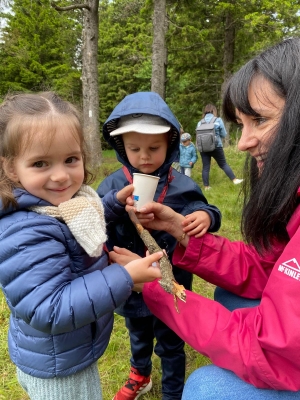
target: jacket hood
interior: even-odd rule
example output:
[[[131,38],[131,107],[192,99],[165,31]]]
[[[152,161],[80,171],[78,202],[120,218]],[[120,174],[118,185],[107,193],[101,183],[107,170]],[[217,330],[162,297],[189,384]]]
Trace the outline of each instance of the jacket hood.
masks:
[[[215,117],[213,113],[207,113],[204,117],[204,118],[206,122],[207,123],[208,123]]]
[[[105,122],[103,128],[103,134],[104,138],[113,148],[116,152],[118,160],[129,169],[131,173],[138,171],[130,165],[126,155],[123,143],[122,135],[111,137],[109,133],[116,129],[120,118],[132,114],[148,114],[161,117],[171,125],[171,136],[165,161],[161,167],[158,170],[153,172],[153,175],[161,175],[166,171],[168,171],[171,164],[178,158],[180,139],[180,125],[173,113],[163,99],[156,92],[138,92],[126,96],[115,108]]]

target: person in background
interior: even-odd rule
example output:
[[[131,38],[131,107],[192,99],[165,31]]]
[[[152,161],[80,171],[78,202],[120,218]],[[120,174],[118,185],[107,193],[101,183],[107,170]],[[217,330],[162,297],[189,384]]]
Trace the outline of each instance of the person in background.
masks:
[[[190,177],[191,177],[191,173],[192,169],[198,158],[197,153],[197,151],[194,145],[191,141],[191,135],[188,133],[184,133],[181,135],[180,152],[180,157],[179,164],[180,162],[181,173],[182,173]]]
[[[172,164],[172,167],[179,172],[181,172],[181,169],[179,161],[180,153],[180,148],[178,148],[178,153],[174,160]],[[184,132],[184,130],[181,124],[179,122],[180,128],[180,137]]]
[[[218,165],[225,173],[232,182],[236,185],[241,183],[244,179],[238,179],[235,175],[231,168],[227,163],[226,158],[224,152],[222,140],[227,134],[223,121],[220,117],[217,116],[217,111],[216,107],[212,104],[207,104],[204,109],[203,117],[206,123],[208,123],[215,117],[217,117],[214,123],[215,127],[216,141],[216,146],[214,150],[210,152],[200,152],[201,157],[202,161],[202,177],[204,188],[204,190],[210,190],[211,188],[209,181],[209,176],[211,164],[211,158],[214,158]],[[197,125],[196,130],[201,124],[201,119]]]
[[[185,218],[188,224],[196,230],[201,237],[206,231],[217,231],[220,227],[221,213],[215,206],[208,204],[199,186],[191,179],[173,169],[171,165],[178,153],[180,138],[178,121],[168,106],[158,94],[153,92],[138,92],[126,96],[115,108],[104,124],[103,129],[104,138],[116,151],[118,160],[123,164],[122,168],[116,171],[102,181],[97,190],[100,198],[110,196],[113,207],[106,216],[108,237],[107,246],[109,251],[125,248],[143,257],[145,253],[145,246],[125,210],[125,203],[120,203],[115,194],[132,183],[134,173],[141,173],[160,177],[155,195],[154,200],[169,206]],[[151,375],[153,350],[161,360],[162,378],[162,400],[180,400],[184,386],[186,362],[183,340],[150,312],[145,304],[141,293],[134,292],[115,312],[124,316],[130,339],[131,353],[129,378],[114,396],[114,400],[133,400],[150,390],[152,386]],[[171,257],[177,242],[182,240],[182,236],[175,238],[158,228],[150,232],[158,244]],[[187,288],[192,289],[192,274],[174,267],[173,272],[176,280]]]
[[[97,363],[107,347],[112,330],[114,309],[130,296],[134,284],[160,277],[160,270],[151,265],[163,255],[158,253],[150,257],[121,265],[115,263],[108,266],[108,256],[103,247],[107,237],[103,206],[96,192],[87,185],[92,177],[88,164],[88,158],[80,114],[75,107],[52,92],[8,95],[0,107],[0,285],[11,313],[8,337],[9,352],[12,362],[16,365],[18,381],[32,400],[72,399],[81,400],[102,400],[102,395]],[[129,187],[115,195],[121,201],[125,201],[133,190]],[[114,206],[107,202],[106,207]]]
[[[237,147],[247,153],[242,220],[242,230],[244,241],[231,242],[226,238],[208,233],[199,238],[187,235],[176,248],[173,257],[173,263],[184,270],[192,272],[217,286],[214,301],[198,294],[187,291],[186,303],[178,302],[180,314],[175,310],[173,297],[162,289],[157,281],[141,287],[144,299],[150,310],[196,350],[210,358],[213,364],[196,370],[188,377],[181,400],[293,400],[300,399],[300,306],[300,126],[300,37],[287,39],[267,49],[244,65],[230,80],[225,91],[223,105],[225,118],[241,126],[242,134]],[[164,205],[153,202],[148,204],[138,215],[140,222],[150,229],[162,229],[176,237],[189,228],[182,216]],[[133,200],[129,198],[127,208],[132,208]]]

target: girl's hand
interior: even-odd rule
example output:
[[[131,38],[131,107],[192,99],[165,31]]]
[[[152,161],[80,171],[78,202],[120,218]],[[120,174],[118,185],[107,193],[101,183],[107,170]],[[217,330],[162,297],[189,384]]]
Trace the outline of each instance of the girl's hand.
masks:
[[[186,216],[184,220],[182,221],[183,231],[187,233],[190,236],[194,236],[197,238],[202,236],[206,233],[209,228],[211,224],[211,219],[208,213],[204,211],[196,211]]]
[[[114,246],[114,250],[109,253],[111,261],[117,263],[121,265],[125,265],[129,263],[134,260],[143,260],[143,258],[127,249]],[[142,292],[144,284],[145,283],[135,283],[133,289],[131,290],[138,292]],[[149,252],[147,250],[147,256],[149,256]],[[159,271],[155,271],[155,276],[157,273]],[[131,269],[132,265],[128,267]],[[157,275],[155,278],[150,280],[152,280],[156,279]]]
[[[116,197],[117,199],[120,203],[125,205],[127,202],[127,198],[130,202],[131,199],[133,205],[133,201],[131,197],[133,192],[134,188],[132,184],[131,184],[127,186],[126,186],[122,189],[117,192]]]
[[[139,293],[143,291],[144,283],[138,283],[140,284],[135,284],[133,287],[132,291],[138,292]]]
[[[156,279],[161,277],[161,273],[158,261],[163,255],[163,251],[158,252],[143,258],[139,258],[132,261],[125,265],[124,267],[128,272],[130,274],[133,281],[135,285],[141,283],[150,282]]]

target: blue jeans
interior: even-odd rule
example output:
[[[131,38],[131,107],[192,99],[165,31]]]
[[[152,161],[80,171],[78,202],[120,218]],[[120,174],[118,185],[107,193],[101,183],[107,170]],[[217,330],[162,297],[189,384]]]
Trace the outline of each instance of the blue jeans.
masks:
[[[236,178],[235,175],[229,165],[227,164],[224,152],[223,147],[217,147],[211,152],[202,152],[200,153],[202,161],[202,175],[203,185],[205,186],[209,186],[209,175],[211,163],[211,158],[215,159],[219,167],[223,170],[230,180],[234,180]]]
[[[228,370],[217,367],[213,365],[209,365],[200,368],[194,371],[187,379],[183,393],[182,400],[269,400],[300,399],[300,392],[282,391],[262,389],[255,388],[254,386],[243,381],[232,372]],[[222,304],[231,311],[237,308],[252,307],[259,304],[259,300],[246,299],[235,295],[220,288],[216,288],[215,293],[215,300]]]

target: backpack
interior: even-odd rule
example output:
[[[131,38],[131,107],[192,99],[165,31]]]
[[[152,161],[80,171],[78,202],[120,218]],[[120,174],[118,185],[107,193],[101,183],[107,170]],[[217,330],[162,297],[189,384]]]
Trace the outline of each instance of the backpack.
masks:
[[[197,127],[196,132],[196,146],[199,152],[210,152],[214,150],[216,146],[216,142],[215,127],[214,122],[216,121],[217,117],[213,117],[209,123],[206,123],[205,119],[201,119],[201,125]]]

